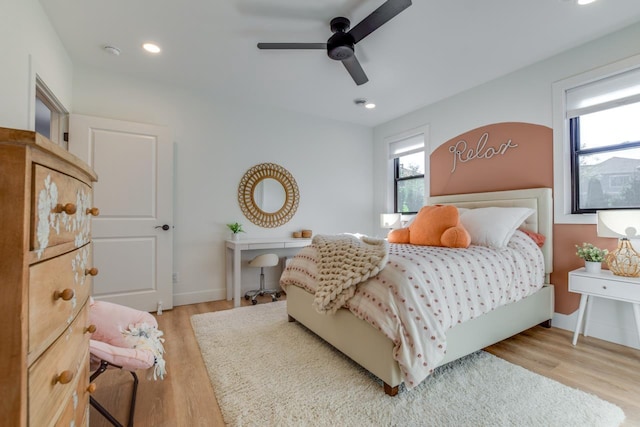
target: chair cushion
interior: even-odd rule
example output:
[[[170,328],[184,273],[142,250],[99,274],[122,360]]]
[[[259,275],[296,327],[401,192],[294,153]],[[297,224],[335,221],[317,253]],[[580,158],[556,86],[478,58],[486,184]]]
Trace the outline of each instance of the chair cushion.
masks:
[[[157,327],[157,322],[152,314],[121,305],[116,304],[103,301],[98,301],[90,300],[90,323],[96,326],[96,331],[92,335],[92,339],[104,342],[115,346],[129,348],[130,346],[122,332],[128,329],[132,325],[145,323],[153,327]]]
[[[157,328],[158,324],[154,316],[146,312],[124,306],[103,301],[94,301],[91,297],[90,302],[90,323],[96,326],[96,330],[92,335],[90,342],[90,348],[92,367],[101,359],[130,371],[153,368],[150,374],[155,378],[163,378],[166,372],[165,365],[162,332]]]
[[[152,352],[148,350],[140,350],[136,349],[119,347],[96,340],[90,339],[90,351],[92,359],[92,365],[102,360],[121,367],[126,370],[133,371],[141,369],[148,369],[154,366],[155,358]]]

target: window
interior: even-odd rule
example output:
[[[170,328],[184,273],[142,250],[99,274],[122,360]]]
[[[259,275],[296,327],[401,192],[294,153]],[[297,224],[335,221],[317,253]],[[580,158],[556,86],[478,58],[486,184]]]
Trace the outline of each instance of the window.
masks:
[[[35,131],[41,134],[56,143],[67,149],[66,141],[64,141],[63,135],[67,128],[67,111],[39,76],[36,76],[35,104]]]
[[[416,213],[424,205],[425,183],[425,164],[424,135],[420,134],[411,137],[389,143],[389,156],[393,163],[394,212],[399,213]]]
[[[566,115],[569,125],[569,136],[571,164],[571,212],[575,214],[593,213],[597,210],[640,207],[640,68],[604,78],[568,90],[566,96]]]

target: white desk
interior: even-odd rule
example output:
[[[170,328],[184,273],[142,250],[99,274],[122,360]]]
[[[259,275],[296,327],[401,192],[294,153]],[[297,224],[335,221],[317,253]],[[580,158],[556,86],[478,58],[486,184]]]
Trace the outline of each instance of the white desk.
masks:
[[[297,238],[256,238],[236,241],[230,240],[225,240],[226,254],[226,274],[227,300],[233,299],[234,303],[234,307],[239,307],[241,302],[241,259],[242,251],[273,249],[300,248],[311,244],[311,239]]]

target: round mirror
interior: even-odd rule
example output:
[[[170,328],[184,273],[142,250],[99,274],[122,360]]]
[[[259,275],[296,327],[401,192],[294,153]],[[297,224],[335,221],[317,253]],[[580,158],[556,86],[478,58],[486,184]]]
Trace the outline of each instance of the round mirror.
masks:
[[[296,212],[299,202],[299,193],[297,183],[293,177],[287,170],[276,164],[270,163],[263,163],[250,168],[244,175],[240,182],[238,189],[238,200],[243,214],[253,223],[261,227],[272,228],[280,226],[289,221]]]
[[[254,201],[257,207],[266,213],[274,213],[278,211],[283,207],[286,200],[286,194],[283,185],[278,181],[272,178],[266,178],[257,183],[253,193]]]

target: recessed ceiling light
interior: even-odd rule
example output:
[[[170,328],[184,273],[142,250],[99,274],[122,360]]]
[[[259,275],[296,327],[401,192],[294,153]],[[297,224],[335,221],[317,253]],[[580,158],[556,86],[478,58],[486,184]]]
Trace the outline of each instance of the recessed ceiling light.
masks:
[[[159,53],[161,50],[159,46],[153,43],[144,43],[142,47],[147,51],[151,53]]]
[[[577,4],[580,5],[586,5],[594,2],[597,0],[577,0]]]
[[[357,98],[359,99],[355,99],[354,102],[357,106],[363,106],[368,109],[372,109],[376,107],[375,103],[367,101],[368,100],[361,98]]]

